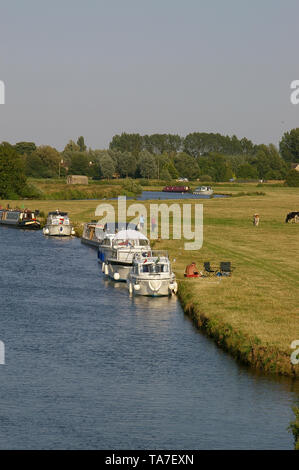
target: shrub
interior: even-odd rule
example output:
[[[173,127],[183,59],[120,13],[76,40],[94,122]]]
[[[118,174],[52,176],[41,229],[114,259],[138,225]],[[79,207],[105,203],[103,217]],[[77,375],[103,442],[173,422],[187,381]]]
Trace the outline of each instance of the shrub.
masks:
[[[290,187],[299,187],[299,172],[294,169],[291,169],[287,175],[286,180],[286,185]]]

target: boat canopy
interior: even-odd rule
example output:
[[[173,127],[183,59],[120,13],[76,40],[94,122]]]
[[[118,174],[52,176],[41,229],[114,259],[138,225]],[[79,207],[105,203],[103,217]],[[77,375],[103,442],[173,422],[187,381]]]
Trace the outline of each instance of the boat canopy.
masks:
[[[122,230],[117,233],[114,238],[114,240],[148,240],[147,237],[140,232],[135,230],[127,229],[129,230]]]

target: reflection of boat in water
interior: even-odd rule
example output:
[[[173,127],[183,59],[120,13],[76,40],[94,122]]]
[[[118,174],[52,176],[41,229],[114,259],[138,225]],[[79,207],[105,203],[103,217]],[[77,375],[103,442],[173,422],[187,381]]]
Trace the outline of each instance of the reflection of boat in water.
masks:
[[[0,224],[22,229],[38,230],[41,226],[40,222],[36,219],[36,215],[38,215],[39,211],[32,211],[27,209],[23,210],[15,209],[16,210],[4,209],[0,209]]]
[[[70,222],[67,212],[62,212],[58,210],[54,212],[49,212],[46,224],[43,230],[44,235],[53,236],[68,236],[75,235],[75,231]]]
[[[201,186],[197,188],[193,191],[194,196],[195,195],[204,195],[209,196],[213,194],[214,193],[213,189],[209,186]]]
[[[112,254],[106,253],[105,260],[102,265],[102,271],[113,280],[118,281],[126,281],[127,278],[132,267],[133,259],[137,253],[146,255],[151,249],[149,240],[140,232],[135,230],[124,230],[119,232],[110,240],[111,246],[110,250]]]
[[[170,261],[166,252],[156,251],[152,251],[145,256],[138,254],[134,256],[132,268],[127,279],[127,284],[130,294],[155,297],[164,296],[169,296],[177,292],[177,284],[174,273],[172,271]]]
[[[104,262],[112,253],[113,246],[112,241],[115,236],[119,231],[128,230],[137,230],[137,225],[132,223],[119,222],[121,223],[107,223],[103,226],[102,224],[97,224],[96,227],[94,236],[98,241],[98,258],[99,262]],[[87,243],[87,241],[82,240],[83,243]]]

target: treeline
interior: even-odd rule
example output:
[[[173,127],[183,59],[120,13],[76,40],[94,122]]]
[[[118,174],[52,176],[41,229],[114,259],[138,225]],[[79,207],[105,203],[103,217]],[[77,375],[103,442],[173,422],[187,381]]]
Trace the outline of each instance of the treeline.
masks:
[[[182,177],[192,180],[197,179],[219,181],[227,181],[232,178],[253,179],[285,179],[290,167],[290,162],[299,161],[299,128],[285,134],[278,149],[273,145],[256,145],[246,138],[239,139],[235,136],[225,136],[214,133],[192,133],[183,138],[178,135],[166,134],[141,135],[124,133],[113,137],[107,150],[88,149],[82,136],[78,138],[77,142],[70,140],[61,153],[49,146],[43,146],[37,147],[33,142],[20,142],[14,146],[16,151],[24,160],[25,171],[27,176],[38,178],[49,178],[71,174],[80,174],[95,178],[111,178],[115,177],[150,178],[169,180]]]
[[[186,137],[170,134],[160,134],[144,135],[123,133],[112,138],[108,149],[104,150],[87,148],[82,135],[76,141],[70,140],[61,153],[49,145],[38,146],[33,142],[19,142],[13,146],[5,142],[1,144],[0,155],[0,195],[13,193],[22,194],[18,185],[28,189],[25,183],[26,177],[41,178],[49,178],[64,177],[68,174],[82,174],[95,179],[128,178],[147,178],[169,181],[182,177],[190,180],[213,181],[227,181],[233,178],[273,180],[287,179],[291,185],[297,185],[299,173],[291,169],[291,164],[299,161],[299,127],[284,134],[278,148],[273,145],[256,145],[246,138],[239,139],[235,136],[226,136],[216,133],[190,133]],[[11,189],[5,188],[8,173],[20,175],[12,184]],[[5,163],[8,153],[12,160],[11,166]]]

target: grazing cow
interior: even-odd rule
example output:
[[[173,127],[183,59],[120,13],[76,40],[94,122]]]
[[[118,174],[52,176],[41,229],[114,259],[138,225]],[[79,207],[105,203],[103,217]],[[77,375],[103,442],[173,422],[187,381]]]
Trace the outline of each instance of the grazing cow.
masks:
[[[297,223],[299,220],[299,212],[291,212],[289,213],[288,213],[285,221],[287,224],[290,220],[291,221],[295,223]]]

